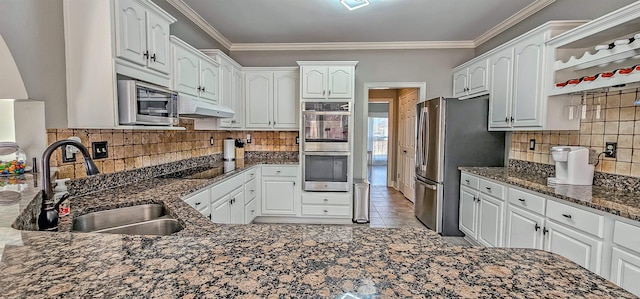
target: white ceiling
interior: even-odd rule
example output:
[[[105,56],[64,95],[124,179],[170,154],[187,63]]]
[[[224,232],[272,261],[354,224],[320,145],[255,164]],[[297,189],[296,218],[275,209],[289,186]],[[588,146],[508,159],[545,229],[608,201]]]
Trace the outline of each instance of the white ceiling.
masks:
[[[538,0],[370,0],[371,5],[351,12],[340,4],[340,0],[182,0],[225,38],[229,43],[320,43],[343,42],[395,42],[418,41],[473,41],[491,29]]]

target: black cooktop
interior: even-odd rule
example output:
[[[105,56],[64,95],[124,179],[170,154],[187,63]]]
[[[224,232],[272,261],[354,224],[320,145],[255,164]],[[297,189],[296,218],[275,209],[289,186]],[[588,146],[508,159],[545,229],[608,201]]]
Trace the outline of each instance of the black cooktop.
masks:
[[[160,176],[157,178],[172,178],[195,179],[210,179],[229,172],[235,170],[235,162],[220,162],[217,163],[200,166],[195,167],[171,173]]]

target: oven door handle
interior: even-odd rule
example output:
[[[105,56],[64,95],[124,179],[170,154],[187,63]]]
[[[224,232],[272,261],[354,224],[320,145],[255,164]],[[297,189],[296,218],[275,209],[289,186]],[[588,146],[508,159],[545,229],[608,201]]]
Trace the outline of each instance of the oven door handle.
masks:
[[[350,152],[303,152],[303,156],[350,156]]]
[[[349,116],[353,113],[346,111],[302,111],[303,115],[344,115]]]

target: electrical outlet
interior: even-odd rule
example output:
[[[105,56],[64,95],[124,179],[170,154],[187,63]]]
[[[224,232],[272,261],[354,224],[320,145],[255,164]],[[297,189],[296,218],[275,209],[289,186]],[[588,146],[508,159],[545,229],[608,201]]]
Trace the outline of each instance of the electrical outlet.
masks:
[[[93,156],[94,159],[98,159],[107,158],[108,156],[108,146],[107,141],[102,141],[100,142],[92,142]]]
[[[67,147],[71,147],[67,145],[68,146],[65,146],[61,147],[62,162],[65,163],[77,162],[76,161],[76,154],[68,151],[67,148]]]
[[[214,145],[214,137],[210,137],[210,145]]]
[[[606,142],[606,145],[604,153],[605,153],[605,157],[612,158],[616,158],[617,144],[617,142]]]
[[[529,149],[531,150],[535,150],[536,140],[534,139],[530,139],[529,145]]]
[[[299,136],[296,137],[296,142],[295,142],[297,146],[299,143]]]

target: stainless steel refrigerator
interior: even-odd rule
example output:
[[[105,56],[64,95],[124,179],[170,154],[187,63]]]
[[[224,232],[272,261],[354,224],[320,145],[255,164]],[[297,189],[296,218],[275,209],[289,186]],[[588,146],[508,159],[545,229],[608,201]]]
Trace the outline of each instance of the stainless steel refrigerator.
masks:
[[[460,181],[459,166],[503,166],[505,158],[505,132],[488,132],[488,96],[466,100],[460,100],[453,98],[436,98],[417,104],[416,182],[415,187],[415,204],[414,209],[416,217],[429,228],[445,236],[461,236],[465,235],[458,229],[459,213]]]

